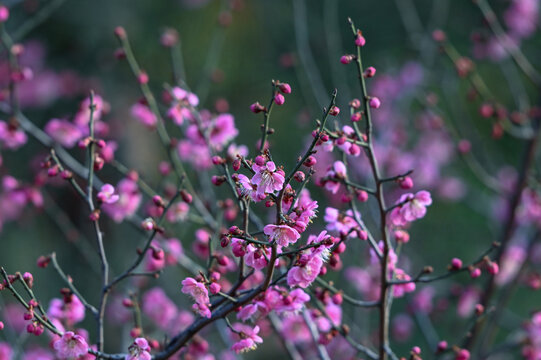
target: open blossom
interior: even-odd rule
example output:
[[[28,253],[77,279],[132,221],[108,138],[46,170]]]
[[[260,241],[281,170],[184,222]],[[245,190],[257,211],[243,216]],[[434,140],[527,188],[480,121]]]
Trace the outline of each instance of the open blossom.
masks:
[[[256,349],[257,345],[258,344],[263,342],[263,339],[257,335],[260,330],[259,326],[255,326],[253,329],[248,326],[241,324],[236,324],[232,327],[239,333],[237,334],[241,339],[234,344],[233,344],[232,348],[236,353],[240,353],[245,352]]]
[[[63,300],[56,298],[51,300],[48,311],[48,316],[53,319],[57,319],[65,322],[70,325],[75,324],[81,321],[85,318],[85,308],[84,306],[77,296],[73,294],[67,298]]]
[[[199,282],[192,278],[188,277],[182,281],[182,286],[183,284],[182,291],[183,293],[188,294],[199,304],[203,304],[205,305],[210,303],[207,289],[203,283]]]
[[[188,217],[189,210],[189,206],[187,203],[183,202],[177,202],[171,206],[166,214],[166,218],[168,222],[174,223],[178,222],[183,221]]]
[[[355,229],[358,225],[353,217],[353,213],[350,209],[344,214],[339,211],[338,209],[330,207],[326,207],[325,213],[324,220],[328,223],[326,228],[330,231],[336,231],[343,235],[350,233],[351,230]]]
[[[90,97],[86,97],[80,104],[79,110],[73,119],[74,123],[82,128],[88,128],[88,124],[90,120]],[[107,111],[110,105],[104,101],[102,97],[98,95],[94,95],[93,100],[95,107],[93,113],[93,120],[97,122],[97,121],[101,120],[103,113]]]
[[[268,263],[267,259],[271,254],[269,249],[265,248],[260,248],[256,247],[252,244],[248,244],[245,248],[245,253],[244,258],[246,265],[252,267],[257,270],[260,270],[266,267]]]
[[[299,195],[293,207],[293,212],[291,212],[290,217],[295,223],[293,227],[300,232],[304,232],[307,226],[311,223],[313,218],[315,218],[317,214],[317,210],[319,206],[317,201],[311,199],[308,189],[303,189]],[[284,211],[288,211],[291,204],[283,204]]]
[[[126,355],[125,360],[151,360],[150,350],[151,350],[147,340],[144,338],[136,338],[133,343],[129,348],[129,353]]]
[[[0,144],[5,148],[16,150],[27,142],[27,137],[24,131],[20,128],[12,126],[4,121],[0,121]]]
[[[395,208],[390,215],[392,223],[397,226],[402,226],[417,219],[424,217],[426,213],[426,207],[432,204],[431,194],[427,191],[418,191],[415,195],[411,193],[405,194],[401,196],[397,203],[398,204],[402,203],[402,205]]]
[[[298,286],[304,288],[308,287],[313,282],[320,272],[324,262],[328,259],[330,246],[320,245],[321,246],[311,248],[303,251],[296,265],[289,270],[287,277],[288,286]],[[308,244],[319,243],[324,240],[327,235],[326,231],[322,231],[317,238],[313,235],[309,237]]]
[[[160,328],[167,331],[171,325],[171,322],[178,316],[178,310],[175,304],[170,300],[162,289],[156,286],[145,293],[142,298],[142,311],[147,316]]]
[[[126,178],[122,180],[117,184],[116,188],[119,198],[116,202],[108,204],[103,204],[102,209],[116,222],[122,222],[125,218],[133,215],[137,210],[142,200],[142,196],[135,181]]]
[[[72,332],[68,331],[62,335],[62,337],[58,339],[54,342],[53,346],[56,351],[56,355],[61,359],[67,359],[76,358],[86,354],[88,351],[88,345],[83,337]]]
[[[193,304],[192,307],[193,311],[200,315],[200,316],[208,318],[211,318],[212,315],[210,310],[208,306],[206,304],[202,304],[196,303],[197,304]]]
[[[148,128],[152,129],[156,127],[158,121],[156,116],[146,104],[137,103],[131,107],[131,115],[139,121]]]
[[[269,236],[269,242],[276,241],[277,244],[281,246],[286,247],[296,242],[300,237],[299,232],[293,228],[287,225],[279,225],[269,224],[264,227],[264,233]]]
[[[325,182],[325,188],[331,192],[332,194],[336,194],[340,188],[340,184],[339,180],[346,178],[346,168],[345,164],[341,161],[336,161],[328,170],[325,176],[327,179]]]
[[[115,194],[115,190],[113,186],[110,184],[104,184],[101,188],[99,193],[97,194],[97,198],[103,203],[112,204],[118,201],[119,199],[119,195]]]
[[[269,161],[260,166],[255,163],[252,167],[256,173],[251,180],[253,184],[257,185],[257,193],[260,194],[273,193],[274,191],[278,191],[283,188],[283,184],[285,180],[284,173],[282,170],[277,170],[275,163],[271,161]]]
[[[72,148],[83,136],[82,132],[77,126],[70,122],[66,120],[58,119],[51,119],[45,126],[44,131],[50,136],[57,142],[63,146],[68,148]]]
[[[300,311],[304,306],[304,304],[310,300],[310,296],[303,290],[299,288],[292,291],[277,304],[275,306],[275,310],[279,313],[285,313],[292,312],[294,313]]]
[[[237,182],[239,186],[237,190],[240,196],[251,199],[252,201],[257,202],[263,200],[266,196],[257,192],[257,185],[251,183],[249,178],[243,174],[239,174]]]

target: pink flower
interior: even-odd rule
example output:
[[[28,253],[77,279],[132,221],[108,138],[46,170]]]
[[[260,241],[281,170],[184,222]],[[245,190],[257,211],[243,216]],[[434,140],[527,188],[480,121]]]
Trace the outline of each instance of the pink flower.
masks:
[[[351,210],[348,210],[344,215],[337,209],[330,207],[326,207],[325,213],[324,220],[328,223],[327,230],[332,231],[337,231],[342,235],[349,234],[351,230],[356,228],[358,225],[354,218],[352,216],[353,214]]]
[[[277,244],[281,246],[286,247],[296,242],[300,237],[299,232],[293,228],[287,225],[278,225],[270,224],[265,226],[263,230],[265,234],[269,236],[269,242],[276,241]]]
[[[9,10],[6,6],[2,5],[0,5],[0,23],[5,22],[8,20],[9,16]]]
[[[12,349],[7,343],[1,342],[0,343],[0,360],[11,360],[13,351],[12,350]]]
[[[193,311],[200,315],[200,316],[208,318],[211,318],[212,315],[210,310],[206,304],[201,304],[197,303],[193,305],[192,306]]]
[[[188,277],[182,281],[182,292],[191,296],[198,304],[202,304],[206,305],[210,303],[207,289],[203,283],[199,282],[192,278]]]
[[[25,133],[22,129],[10,125],[3,121],[0,121],[0,142],[4,148],[15,150],[23,145],[27,142],[27,137]]]
[[[199,102],[199,100],[196,94],[190,92],[179,87],[174,87],[172,90],[172,94],[174,97],[178,102],[182,102],[184,105],[188,105],[194,107],[198,106]]]
[[[329,179],[325,182],[325,188],[331,192],[332,194],[336,194],[340,188],[340,184],[339,180],[346,178],[346,174],[347,172],[345,164],[341,161],[336,161],[331,168],[330,167],[325,176],[325,177]]]
[[[252,177],[251,182],[257,186],[257,195],[263,195],[267,193],[273,193],[282,189],[285,180],[284,176],[284,172],[281,170],[277,170],[274,162],[268,160],[264,165],[260,166],[255,163],[252,167],[256,174]]]
[[[517,245],[511,245],[503,254],[500,263],[500,269],[499,273],[495,276],[495,283],[500,286],[504,285],[514,278],[520,269],[523,263],[527,256],[525,249],[521,246]]]
[[[103,203],[112,204],[118,201],[119,199],[119,195],[115,194],[115,188],[110,184],[104,184],[101,188],[99,193],[97,194],[97,198]]]
[[[240,196],[250,199],[255,202],[263,200],[266,196],[257,192],[257,186],[251,183],[249,178],[242,174],[238,174],[238,178],[237,182],[238,186],[237,190]]]
[[[274,97],[274,102],[278,105],[283,105],[285,102],[285,98],[282,94],[278,93],[276,93]]]
[[[129,354],[125,356],[125,360],[151,360],[150,350],[151,350],[147,340],[144,338],[136,338],[133,343],[129,348]]]
[[[183,124],[185,120],[193,120],[193,116],[189,108],[185,107],[178,103],[177,104],[173,104],[168,110],[167,115],[170,119],[172,119],[175,124],[179,125],[179,126]]]
[[[231,114],[225,113],[219,115],[211,122],[209,134],[209,138],[211,145],[214,148],[218,150],[222,150],[226,144],[232,140],[238,135],[238,131],[235,126],[234,118]]]
[[[178,310],[176,306],[167,296],[161,288],[155,287],[145,293],[142,298],[142,307],[143,313],[147,316],[160,328],[167,331],[172,326],[171,322],[175,320],[178,314]]]
[[[150,129],[154,129],[156,126],[158,121],[156,116],[146,104],[137,103],[131,107],[131,115],[138,120],[145,126]]]
[[[306,343],[311,340],[311,336],[310,331],[302,315],[292,315],[285,317],[282,321],[282,325],[281,332],[283,337],[288,339],[294,343]]]
[[[275,305],[275,309],[278,313],[289,312],[297,312],[301,310],[304,306],[304,304],[310,300],[310,296],[306,292],[299,288],[297,288],[289,293],[289,295],[284,298],[282,298],[280,302]]]
[[[177,202],[170,207],[166,215],[166,218],[168,222],[174,223],[183,221],[187,219],[189,211],[189,206],[187,203],[183,202]]]
[[[416,193],[415,195],[411,193],[402,195],[397,202],[397,204],[403,203],[403,205],[397,207],[391,212],[390,216],[392,223],[396,226],[402,226],[417,219],[424,217],[426,213],[426,207],[432,204],[432,200],[429,192],[423,190]]]
[[[122,222],[125,218],[133,215],[137,210],[142,200],[142,196],[140,193],[136,182],[127,178],[122,180],[117,184],[116,188],[119,199],[115,203],[109,204],[103,204],[102,209],[116,222]]]
[[[45,126],[44,130],[53,139],[64,147],[71,148],[83,137],[83,133],[77,126],[66,120],[58,119],[51,119]]]
[[[263,339],[257,335],[260,330],[259,326],[256,326],[252,329],[249,327],[242,324],[236,324],[232,326],[239,334],[240,340],[234,344],[233,343],[232,349],[237,353],[241,353],[256,349],[257,345],[258,344],[263,342]]]
[[[369,101],[369,105],[371,108],[378,109],[381,105],[381,101],[376,97],[372,97]]]
[[[49,317],[63,321],[70,325],[76,324],[81,321],[85,318],[85,307],[76,295],[71,295],[63,300],[56,298],[51,300],[49,307],[48,312]]]
[[[85,340],[81,335],[77,335],[70,331],[69,331],[61,335],[63,336],[54,342],[53,346],[56,351],[56,355],[61,359],[76,358],[81,356],[87,354],[89,348]]]
[[[211,157],[210,151],[207,145],[199,143],[189,140],[181,140],[178,145],[177,150],[181,159],[185,161],[189,161],[196,169],[203,170],[208,169],[212,166]]]
[[[328,247],[323,245],[309,249],[303,251],[296,265],[289,270],[287,277],[288,286],[298,286],[304,288],[308,287],[313,282],[320,272],[324,262],[327,260],[330,253]],[[317,238],[313,235],[309,237],[308,244],[319,243],[327,237],[326,231],[322,231]]]
[[[260,248],[256,247],[252,244],[248,244],[245,248],[245,253],[244,258],[246,265],[252,267],[257,270],[260,270],[266,267],[268,263],[267,259],[270,255],[270,250],[264,247]],[[238,247],[238,242],[236,242],[235,246],[238,252],[242,251]]]
[[[90,108],[89,110],[90,102],[90,97],[86,97],[80,104],[79,111],[75,116],[73,120],[74,123],[82,128],[88,129],[88,124],[90,120]],[[93,112],[93,120],[97,122],[97,121],[101,120],[102,115],[109,109],[109,104],[104,101],[102,97],[98,95],[94,95],[94,102],[95,108]]]

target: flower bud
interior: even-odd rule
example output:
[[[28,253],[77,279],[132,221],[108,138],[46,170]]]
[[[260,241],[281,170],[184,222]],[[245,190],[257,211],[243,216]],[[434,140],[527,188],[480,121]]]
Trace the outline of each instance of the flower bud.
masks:
[[[2,5],[0,5],[0,23],[6,22],[8,20],[9,16],[9,10],[6,6]]]
[[[374,76],[376,72],[376,69],[373,67],[369,67],[364,70],[364,75],[366,78],[370,78]]]
[[[407,190],[413,188],[413,181],[410,176],[406,176],[406,177],[399,179],[399,185],[401,189]]]
[[[437,352],[442,352],[446,350],[448,346],[448,343],[446,341],[442,340],[437,345]]]
[[[376,97],[372,97],[369,101],[369,105],[371,108],[378,109],[381,105],[381,101]]]
[[[154,229],[155,227],[155,223],[153,219],[151,218],[145,218],[141,223],[141,227],[145,230],[149,231]]]
[[[307,167],[311,167],[315,165],[317,162],[316,158],[313,156],[309,156],[304,162],[303,164]]]
[[[471,270],[470,273],[471,278],[477,278],[481,276],[481,270],[479,268],[475,268]]]
[[[285,102],[285,98],[282,94],[278,93],[276,93],[274,97],[274,102],[278,105],[283,105]]]
[[[239,159],[235,159],[232,164],[233,169],[234,171],[238,171],[240,169],[241,165],[241,160]]]
[[[451,270],[458,270],[462,268],[463,264],[462,260],[458,258],[453,258],[451,261]]]
[[[258,113],[266,110],[264,106],[263,106],[258,102],[251,104],[250,106],[250,110],[254,113]]]
[[[120,26],[119,26],[115,28],[114,31],[115,36],[122,40],[126,38],[127,37],[126,32],[124,28]]]
[[[180,197],[181,195],[182,200],[188,204],[191,204],[193,200],[193,199],[192,195],[185,190],[181,190],[180,193]]]
[[[40,256],[37,260],[37,266],[41,268],[46,268],[49,264],[51,262],[51,258],[48,256]]]
[[[351,62],[354,58],[354,56],[352,55],[344,55],[340,58],[340,62],[343,64],[347,64],[351,63]]]
[[[210,283],[209,289],[212,294],[216,294],[220,292],[221,288],[221,287],[218,283],[214,282],[211,285]]]
[[[349,102],[349,106],[353,108],[354,109],[359,109],[361,107],[361,103],[359,99],[353,99],[353,100]]]
[[[146,72],[142,71],[138,74],[137,79],[140,85],[141,84],[147,84],[149,80],[148,74]]]
[[[286,94],[290,94],[291,92],[291,86],[287,83],[280,83],[278,86],[279,90],[283,93]]]
[[[362,118],[361,112],[354,112],[351,116],[351,121],[354,122],[359,122]]]
[[[355,39],[355,45],[361,47],[365,45],[366,44],[366,40],[365,39],[362,35],[360,31],[358,31],[358,33]]]
[[[339,107],[338,107],[334,105],[333,105],[329,112],[330,115],[333,116],[337,116],[340,112],[340,111]]]
[[[296,171],[294,175],[294,179],[299,182],[303,182],[305,179],[305,174],[301,171]]]

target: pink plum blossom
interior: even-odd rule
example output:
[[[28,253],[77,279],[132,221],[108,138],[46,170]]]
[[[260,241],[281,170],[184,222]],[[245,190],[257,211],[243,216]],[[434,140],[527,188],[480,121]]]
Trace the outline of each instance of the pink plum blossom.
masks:
[[[203,304],[205,305],[210,303],[207,289],[203,283],[199,282],[192,278],[188,277],[182,281],[182,286],[183,284],[182,291],[183,293],[188,294],[199,304]]]
[[[282,189],[285,179],[283,170],[277,170],[275,163],[271,161],[267,161],[264,165],[258,165],[254,163],[252,169],[257,173],[252,177],[251,182],[257,186],[257,193],[261,195],[268,193],[273,193]]]
[[[58,357],[62,359],[77,358],[84,355],[88,353],[88,345],[83,337],[79,335],[77,335],[70,331],[68,331],[53,343],[54,348]]]
[[[408,223],[421,218],[425,216],[426,212],[426,207],[432,204],[431,194],[427,191],[420,191],[415,194],[409,193],[402,195],[396,204],[403,204],[395,208],[394,208],[390,215],[392,223],[397,226],[402,226]]]
[[[170,300],[162,289],[158,287],[156,287],[147,291],[142,298],[142,312],[148,317],[160,328],[164,330],[168,330],[172,324],[171,323],[178,316],[178,310],[175,304]]]
[[[4,342],[0,342],[0,360],[11,360],[12,358],[13,351],[11,347],[6,343]]]
[[[278,225],[270,224],[265,226],[263,230],[265,234],[269,236],[269,242],[277,241],[275,242],[281,246],[286,247],[290,244],[294,244],[300,237],[300,235],[297,230],[287,225]]]
[[[146,104],[137,103],[131,107],[131,115],[139,121],[145,126],[150,129],[154,129],[156,126],[158,121],[156,116]]]
[[[126,355],[125,360],[151,360],[150,350],[151,350],[147,340],[144,338],[136,338],[133,343],[129,348],[129,353]]]
[[[58,119],[51,119],[45,126],[45,132],[50,136],[57,142],[63,146],[68,148],[72,148],[83,136],[82,132],[77,126],[70,122],[66,120]]]
[[[103,204],[102,209],[116,222],[122,222],[125,218],[134,215],[143,199],[136,182],[127,178],[122,180],[117,184],[116,188],[119,199],[115,203],[109,204]]]
[[[13,126],[3,121],[0,121],[0,144],[5,148],[13,150],[16,150],[27,142],[27,137],[25,133],[21,128]]]
[[[257,335],[260,330],[259,326],[255,326],[253,329],[248,326],[241,324],[236,324],[232,326],[237,331],[237,335],[240,337],[240,340],[233,344],[232,349],[237,353],[241,353],[256,349],[257,345],[258,344],[263,342],[263,339]]]
[[[112,204],[118,201],[119,199],[119,195],[115,194],[115,187],[110,184],[104,184],[101,188],[99,193],[97,195],[98,200],[102,202],[103,203]]]
[[[48,317],[64,321],[68,324],[71,325],[75,324],[81,321],[85,318],[85,307],[76,295],[72,294],[72,295],[68,297],[63,300],[56,298],[51,300],[48,311]]]

